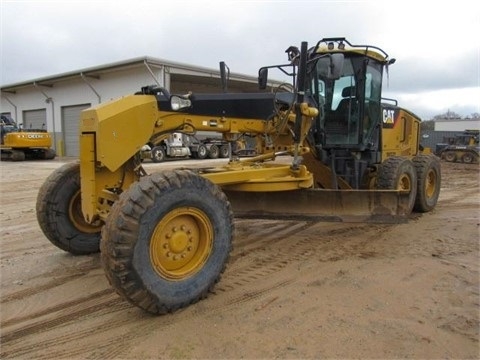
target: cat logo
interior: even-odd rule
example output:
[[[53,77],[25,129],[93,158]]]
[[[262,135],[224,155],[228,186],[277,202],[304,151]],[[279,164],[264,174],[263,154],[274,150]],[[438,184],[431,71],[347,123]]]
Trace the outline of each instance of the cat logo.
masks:
[[[383,112],[383,123],[386,124],[393,124],[394,122],[394,110],[390,109],[384,109]]]

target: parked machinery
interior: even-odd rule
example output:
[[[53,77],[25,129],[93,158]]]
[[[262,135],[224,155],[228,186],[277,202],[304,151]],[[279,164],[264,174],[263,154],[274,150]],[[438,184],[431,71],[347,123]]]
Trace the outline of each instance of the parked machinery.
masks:
[[[0,122],[1,146],[1,159],[3,160],[22,161],[26,159],[54,159],[56,155],[55,151],[52,148],[52,141],[51,134],[44,129],[21,129],[17,124],[10,116],[2,114]]]
[[[230,143],[222,138],[220,133],[220,136],[210,135],[190,135],[176,132],[171,134],[156,145],[150,143],[144,151],[146,153],[145,158],[149,158],[154,162],[158,163],[168,159],[179,159],[184,158],[207,159],[228,158],[230,155]]]
[[[444,139],[444,142],[436,145],[436,154],[445,160],[449,162],[478,163],[480,150],[479,141],[480,130],[467,130],[462,134]]]
[[[345,38],[326,38],[308,50],[307,43],[287,49],[288,63],[259,69],[259,88],[266,89],[269,70],[278,69],[292,78],[293,91],[280,91],[281,86],[272,92],[171,95],[165,88],[145,87],[138,93],[82,111],[80,123],[80,162],[67,164],[52,173],[38,192],[37,217],[45,236],[59,248],[77,255],[100,251],[106,277],[119,294],[134,305],[154,314],[166,313],[191,304],[205,297],[219,279],[228,261],[234,234],[234,217],[373,222],[406,221],[412,210],[426,212],[435,208],[440,190],[440,163],[434,155],[423,155],[419,149],[419,119],[412,113],[398,106],[396,101],[382,99],[382,73],[395,61],[377,46],[351,45]],[[177,131],[194,134],[199,131],[213,131],[223,134],[223,140],[234,142],[246,135],[255,139],[259,156],[240,160],[232,159],[220,166],[186,170],[180,169],[147,174],[139,158],[139,150],[147,142],[158,144]],[[289,163],[275,161],[279,155],[289,156]]]

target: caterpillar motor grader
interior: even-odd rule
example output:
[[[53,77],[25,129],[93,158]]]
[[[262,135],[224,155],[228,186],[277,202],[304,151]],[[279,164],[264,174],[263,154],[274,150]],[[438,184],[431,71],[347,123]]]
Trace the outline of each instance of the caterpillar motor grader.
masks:
[[[63,165],[49,176],[39,191],[37,201],[37,219],[46,237],[59,248],[74,254],[86,254],[100,251],[103,267],[110,283],[120,295],[133,304],[151,313],[162,314],[184,307],[206,297],[223,272],[232,247],[235,217],[345,221],[386,222],[405,221],[413,210],[427,212],[435,207],[439,195],[441,178],[439,161],[433,156],[422,154],[419,149],[419,119],[412,113],[399,107],[395,101],[382,99],[381,88],[383,70],[395,61],[376,46],[353,45],[344,38],[325,38],[309,49],[307,43],[287,49],[287,64],[262,67],[259,71],[260,90],[267,88],[269,70],[278,69],[292,78],[291,86],[278,86],[273,91],[239,94],[232,93],[172,95],[165,88],[146,86],[138,93],[82,111],[80,122],[80,162]],[[258,156],[246,159],[232,158],[222,166],[193,169],[178,169],[148,174],[143,168],[138,153],[146,142],[157,144],[174,132],[193,134],[198,131],[215,131],[223,134],[225,140],[232,142],[244,135],[255,137]],[[277,161],[280,155],[288,155],[289,162]]]

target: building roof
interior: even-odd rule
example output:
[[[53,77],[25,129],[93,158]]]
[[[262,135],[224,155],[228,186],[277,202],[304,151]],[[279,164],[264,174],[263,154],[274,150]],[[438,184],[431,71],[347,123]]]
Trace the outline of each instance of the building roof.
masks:
[[[214,69],[175,62],[147,56],[120,61],[81,69],[63,73],[10,84],[5,85],[0,88],[1,92],[9,92],[13,93],[17,90],[23,88],[40,85],[45,86],[53,86],[54,83],[77,78],[88,77],[98,78],[103,74],[119,70],[137,67],[143,65],[156,68],[162,67],[166,67],[190,73],[198,73],[198,76],[202,76],[220,78],[220,71]],[[230,73],[230,79],[233,80],[248,82],[257,82],[257,77],[235,73]]]

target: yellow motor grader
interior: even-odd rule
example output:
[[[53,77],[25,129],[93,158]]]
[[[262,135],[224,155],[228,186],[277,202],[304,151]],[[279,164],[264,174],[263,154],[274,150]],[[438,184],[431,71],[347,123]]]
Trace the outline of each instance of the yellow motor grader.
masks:
[[[309,49],[307,43],[287,49],[288,63],[259,68],[259,93],[171,94],[162,87],[146,86],[138,93],[82,111],[80,122],[80,162],[67,164],[52,173],[38,192],[37,219],[46,237],[59,248],[74,254],[87,254],[99,251],[107,278],[116,291],[128,301],[150,313],[163,314],[186,306],[206,297],[224,271],[232,247],[235,217],[340,221],[383,222],[407,221],[411,211],[427,212],[435,207],[440,191],[441,173],[438,159],[419,150],[419,117],[397,105],[396,101],[382,98],[382,73],[394,60],[376,46],[353,45],[344,38],[325,38]],[[232,143],[244,136],[255,137],[257,156],[241,160],[232,156],[223,166],[163,171],[148,174],[143,167],[139,153],[145,143],[157,144],[174,132],[194,134],[198,131],[222,132],[224,139]],[[268,71],[281,70],[292,82],[267,91]],[[223,68],[222,81],[227,82]]]

